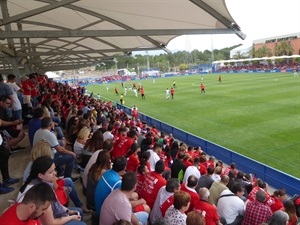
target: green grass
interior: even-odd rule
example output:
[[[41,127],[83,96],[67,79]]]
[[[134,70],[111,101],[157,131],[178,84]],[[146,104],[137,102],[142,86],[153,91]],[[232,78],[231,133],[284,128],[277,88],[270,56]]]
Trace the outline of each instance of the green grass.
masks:
[[[222,74],[222,83],[218,83],[218,75],[204,75],[204,80],[200,80],[200,75],[184,76],[168,78],[158,78],[154,85],[152,79],[140,81],[145,89],[146,100],[142,100],[140,96],[136,99],[130,90],[124,98],[126,106],[132,107],[135,103],[141,112],[176,127],[225,147],[299,178],[300,178],[300,78],[296,77],[289,73],[275,74]],[[109,93],[105,90],[106,85],[91,85],[86,88],[91,92],[98,93],[102,96],[113,101],[119,102],[119,97],[114,94],[114,87],[117,87],[120,94],[122,89],[120,83],[109,83]],[[165,100],[165,89],[171,87],[174,79],[176,83],[176,88],[174,100]],[[202,81],[206,87],[206,93],[201,95],[199,86]],[[132,82],[125,82],[125,86],[129,86]]]

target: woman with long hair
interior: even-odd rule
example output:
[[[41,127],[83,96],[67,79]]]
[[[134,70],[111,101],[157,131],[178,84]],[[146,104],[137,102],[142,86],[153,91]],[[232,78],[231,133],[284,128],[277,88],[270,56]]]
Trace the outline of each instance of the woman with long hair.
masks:
[[[54,189],[57,195],[59,201],[64,205],[68,204],[68,196],[70,197],[75,206],[75,207],[82,208],[82,209],[84,213],[88,213],[90,212],[83,204],[79,198],[73,182],[71,178],[65,178],[61,179],[56,179],[56,185],[54,182]],[[44,156],[44,157],[53,158],[51,148],[49,144],[44,140],[41,140],[34,145],[31,151],[30,160],[31,160],[28,164],[24,172],[23,173],[23,180],[25,183],[28,177],[29,177],[33,162],[38,158]],[[69,196],[66,195],[66,190],[67,191]]]
[[[276,211],[280,210],[284,210],[283,200],[284,201],[286,199],[287,195],[286,191],[284,189],[280,189],[276,191],[274,191],[273,195],[271,195],[267,202],[267,203],[270,207],[273,213]]]
[[[21,187],[17,198],[17,202],[21,202],[26,192],[34,185],[39,183],[44,182],[48,184],[53,188],[57,178],[56,176],[55,165],[52,159],[46,156],[43,156],[38,158],[34,161],[32,165],[30,174],[23,186]],[[61,225],[65,224],[66,225],[85,225],[85,223],[80,221],[82,218],[82,209],[78,208],[69,209],[65,207],[57,200],[57,201],[51,203],[51,207],[48,208],[40,218],[43,225]]]
[[[93,164],[89,171],[88,175],[86,192],[87,202],[87,207],[90,209],[94,209],[95,205],[95,199],[94,201],[96,187],[98,182],[105,171],[111,169],[111,159],[109,151],[105,150],[99,152],[96,162]]]
[[[127,172],[131,171],[136,172],[137,169],[140,164],[139,158],[138,155],[140,151],[140,147],[135,143],[133,143],[129,151],[126,153],[125,157],[128,158],[126,170]]]
[[[103,148],[103,136],[102,132],[98,130],[94,133],[93,134],[91,138],[87,140],[83,148],[82,154],[82,158],[81,167],[84,168],[95,151]]]
[[[293,200],[289,199],[291,200],[287,200],[284,205],[284,210],[289,216],[288,224],[286,225],[296,225],[297,223],[298,218],[296,212],[296,208],[294,203]]]

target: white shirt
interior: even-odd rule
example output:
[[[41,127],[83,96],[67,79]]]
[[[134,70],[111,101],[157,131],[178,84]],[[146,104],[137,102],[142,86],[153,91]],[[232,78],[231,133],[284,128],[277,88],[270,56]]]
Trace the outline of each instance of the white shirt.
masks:
[[[162,186],[164,187],[161,187],[158,193],[154,204],[150,214],[150,222],[153,223],[158,219],[163,218],[162,211],[161,213],[161,208],[160,208],[166,200],[170,198],[173,194],[174,196],[174,192],[167,192],[166,190],[166,186]]]
[[[108,139],[113,139],[114,137],[114,135],[109,131],[107,131],[103,133],[103,142]]]
[[[201,176],[200,172],[196,166],[189,166],[186,170],[184,174],[183,183],[187,183],[187,181],[190,175],[194,175],[198,180]]]
[[[160,158],[156,152],[155,153],[152,149],[148,149],[150,150],[146,150],[150,152],[150,157],[148,161],[150,165],[150,171],[155,171],[155,166],[156,162],[160,160]]]
[[[166,91],[166,96],[168,97],[170,92],[168,88]]]
[[[13,93],[13,101],[14,99],[13,108],[12,106],[13,111],[21,110],[22,108],[21,104],[17,95],[17,93],[20,89],[20,88],[17,84],[9,82],[5,83],[10,87]]]
[[[244,201],[237,196],[233,194],[230,190],[224,190],[221,194],[217,205],[217,211],[220,217],[223,217],[226,221],[227,224],[229,224],[233,222],[236,218],[239,215],[243,215],[244,213]],[[231,196],[226,196],[223,195],[233,195]],[[221,196],[225,196],[223,198]]]

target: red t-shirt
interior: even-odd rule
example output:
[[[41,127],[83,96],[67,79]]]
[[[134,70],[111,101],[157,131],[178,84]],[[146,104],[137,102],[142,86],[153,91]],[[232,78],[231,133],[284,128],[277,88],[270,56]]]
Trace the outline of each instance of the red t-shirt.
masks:
[[[136,191],[140,197],[140,194],[144,184],[144,182],[146,175],[145,175],[138,173],[137,174],[137,182]]]
[[[165,186],[167,182],[166,181],[162,176],[162,175],[154,171],[152,172],[150,172],[145,178],[143,187],[140,193],[140,197],[144,199],[147,203],[152,210],[152,208],[153,206],[159,190],[162,186]]]
[[[247,198],[247,200],[251,201],[255,201],[256,199],[256,193],[260,190],[261,190],[265,191],[259,187],[258,188],[257,186],[253,188],[249,194]],[[265,192],[267,194],[267,198],[266,202],[269,200],[270,196],[269,194]]]
[[[207,173],[207,168],[205,164],[201,163],[199,163],[199,170],[201,175],[203,175]]]
[[[188,160],[183,160],[183,162],[186,166],[187,167],[194,165]]]
[[[183,183],[181,186],[181,191],[183,191],[190,194],[190,198],[191,197],[189,209],[185,212],[186,214],[194,209],[194,204],[198,199],[199,201],[199,196],[195,190],[194,191],[190,189],[186,186],[186,183]]]
[[[216,221],[219,221],[220,219],[215,206],[208,203],[208,202],[202,200],[198,200],[194,202],[194,209],[198,210],[205,217],[206,225],[216,225]]]
[[[30,220],[22,221],[17,217],[16,210],[17,206],[21,203],[16,203],[18,204],[15,204],[6,210],[0,217],[0,224],[3,225],[41,225],[40,221],[38,220]]]
[[[129,138],[125,137],[127,138],[119,139],[120,140],[117,145],[115,145],[111,153],[111,155],[114,159],[118,157],[123,156],[128,152],[128,149],[129,151],[131,147],[134,142],[133,139]]]
[[[23,95],[31,95],[31,81],[29,80],[23,80],[25,81],[21,81],[21,83],[23,91]]]
[[[274,197],[271,196],[268,200],[267,203],[267,205],[269,205],[273,213],[276,211],[281,210],[285,209],[284,208],[284,204],[283,206],[282,200],[281,202],[278,198]]]
[[[31,81],[31,95],[34,96],[38,96],[39,94],[39,87],[38,83],[33,81],[32,83]]]
[[[172,195],[161,205],[160,209],[161,209],[162,216],[164,217],[167,210],[172,204],[173,206],[174,200],[174,195]]]
[[[127,164],[126,171],[129,172],[127,171],[131,171],[135,172],[136,171],[138,166],[139,166],[139,162],[140,163],[138,158],[137,155],[133,154],[131,154],[128,159]]]
[[[138,118],[138,110],[134,109],[132,111],[132,115],[134,118]]]

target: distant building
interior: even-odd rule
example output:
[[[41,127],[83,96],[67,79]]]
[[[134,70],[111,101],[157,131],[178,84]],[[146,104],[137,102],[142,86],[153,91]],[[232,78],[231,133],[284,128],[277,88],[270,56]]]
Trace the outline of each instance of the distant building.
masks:
[[[294,33],[292,34],[282,35],[280,36],[270,37],[262,39],[254,40],[253,42],[255,50],[259,49],[260,48],[264,45],[272,51],[273,55],[274,55],[276,45],[282,41],[286,41],[290,42],[292,46],[294,51],[293,51],[292,55],[299,55],[300,53],[300,33]]]

